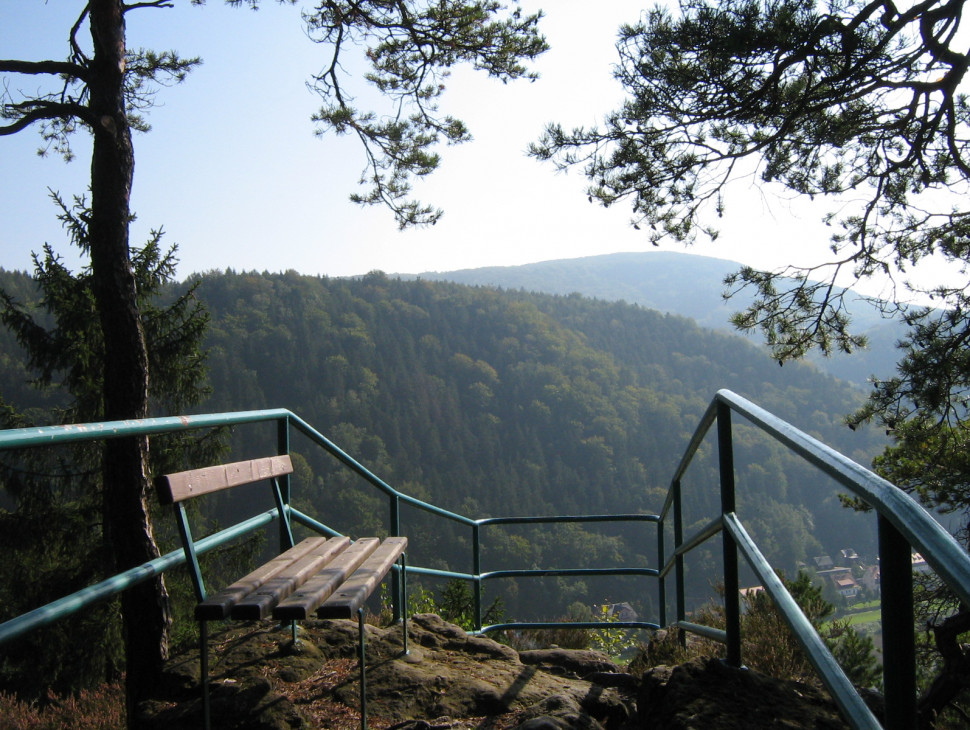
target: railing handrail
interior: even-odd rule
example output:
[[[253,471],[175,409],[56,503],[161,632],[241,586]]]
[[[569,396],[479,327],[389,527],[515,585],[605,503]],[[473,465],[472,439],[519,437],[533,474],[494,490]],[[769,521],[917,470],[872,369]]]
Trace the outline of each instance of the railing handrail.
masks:
[[[719,390],[700,420],[674,473],[660,516],[661,571],[661,586],[666,575],[676,567],[678,586],[678,618],[674,626],[727,643],[729,661],[740,666],[739,592],[737,582],[737,553],[742,553],[769,593],[823,681],[854,728],[881,727],[781,581],[745,530],[734,510],[733,438],[730,415],[733,411],[828,476],[876,511],[878,515],[883,592],[882,609],[885,663],[885,727],[911,728],[916,720],[911,551],[915,546],[941,579],[966,603],[970,603],[970,556],[926,510],[901,489],[771,413],[729,390]],[[683,555],[719,533],[723,532],[726,632],[686,622],[683,610]],[[681,481],[714,423],[718,428],[722,510],[720,516],[688,538],[683,538],[680,511]],[[674,511],[675,549],[667,560],[663,550],[663,526],[672,507]],[[732,566],[733,581],[727,578],[729,562]]]
[[[265,409],[224,413],[158,417],[128,420],[18,428],[0,431],[0,450],[109,439],[135,435],[152,435],[166,433],[265,421],[277,421],[294,415],[287,409]]]
[[[290,410],[274,409],[0,430],[0,451],[49,445],[275,421],[279,427],[281,452],[287,449],[289,428],[296,430],[391,499],[391,531],[398,535],[400,506],[404,504],[473,529],[473,569],[471,573],[408,566],[409,573],[469,580],[475,584],[476,627],[479,632],[508,628],[564,626],[559,622],[481,625],[481,588],[483,581],[497,578],[554,575],[640,575],[658,578],[660,623],[629,622],[631,628],[654,628],[667,624],[665,579],[672,570],[677,575],[677,618],[670,625],[728,643],[728,659],[741,665],[737,594],[737,553],[742,553],[766,587],[847,718],[855,728],[879,726],[816,634],[778,576],[749,537],[734,510],[733,439],[729,413],[734,412],[828,476],[877,512],[880,529],[880,555],[883,560],[883,625],[888,639],[891,625],[896,637],[906,635],[906,610],[890,604],[908,602],[909,626],[912,630],[912,593],[909,552],[914,546],[959,598],[970,605],[970,557],[931,515],[902,490],[795,427],[729,390],[719,390],[702,416],[674,472],[667,497],[659,514],[576,515],[469,518],[397,491]],[[492,525],[618,522],[657,523],[658,568],[573,568],[483,571],[480,559],[480,529]],[[722,532],[724,552],[726,632],[687,622],[684,612],[683,561],[686,553]],[[123,590],[184,562],[182,551],[174,551],[0,625],[0,644]],[[721,514],[691,537],[682,536],[681,481],[713,425],[717,423],[722,497]],[[887,653],[887,727],[907,727],[915,715],[915,702],[898,696],[915,692],[915,674],[903,672],[891,680]],[[275,519],[275,509],[200,540],[202,550],[210,549]],[[319,532],[335,534],[329,527],[287,505],[293,519]],[[668,556],[664,546],[665,525],[673,508],[675,546]],[[889,574],[896,583],[910,585],[891,600],[885,600]],[[609,623],[595,628],[623,627],[627,624]],[[904,650],[899,656],[909,662],[912,656]]]
[[[658,516],[645,514],[502,517],[474,519],[449,511],[396,490],[292,411],[282,408],[86,423],[17,428],[0,431],[0,450],[42,447],[139,435],[152,435],[264,422],[282,423],[297,430],[392,500],[392,531],[396,531],[396,513],[402,503],[477,530],[482,526],[494,524],[526,524],[566,522],[658,522]],[[185,563],[184,551],[176,550],[32,610],[0,624],[0,644],[57,621],[90,605],[110,598],[135,585]],[[253,531],[275,520],[278,516],[277,510],[273,509],[204,538],[197,543],[197,552],[202,553]],[[418,574],[475,581],[478,632],[492,629],[481,625],[481,586],[483,580],[500,576],[479,571],[473,574],[409,566],[407,571]],[[603,575],[655,575],[657,571],[652,569],[553,569],[546,574]],[[295,521],[323,534],[336,535],[336,531],[287,504],[287,509]],[[540,575],[534,571],[509,571],[510,575]],[[643,623],[641,627],[653,627],[653,623]]]
[[[901,489],[852,460],[746,399],[728,390],[718,390],[714,401],[724,403],[751,423],[775,438],[860,498],[891,523],[926,560],[962,601],[970,605],[970,556],[949,533],[920,505]]]
[[[0,431],[0,451],[16,448],[28,448],[86,441],[93,441],[135,435],[151,435],[260,422],[285,421],[316,443],[379,490],[412,506],[469,526],[475,521],[400,492],[378,477],[292,411],[281,408],[219,413],[161,417],[128,420],[18,428]]]

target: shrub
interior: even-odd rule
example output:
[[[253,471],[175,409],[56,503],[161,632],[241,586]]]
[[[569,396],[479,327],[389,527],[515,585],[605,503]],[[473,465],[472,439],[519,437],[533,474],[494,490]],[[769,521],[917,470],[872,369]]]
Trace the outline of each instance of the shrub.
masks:
[[[819,682],[816,672],[770,596],[765,591],[744,596],[744,611],[741,618],[742,658],[745,665],[764,674],[781,679],[791,679],[815,684]],[[794,581],[785,581],[786,587],[826,643],[845,673],[856,686],[867,688],[878,687],[881,682],[881,669],[875,657],[872,638],[860,634],[846,621],[826,621],[834,612],[834,606],[823,598],[820,588],[812,584],[810,576],[801,572]],[[723,656],[724,646],[689,634],[685,647],[681,645],[679,630],[670,630],[659,633],[630,665],[640,671],[664,664],[677,664],[699,657]],[[710,604],[691,618],[694,623],[720,629],[725,627],[724,610],[721,604]]]
[[[19,700],[13,695],[0,692],[0,726],[7,730],[123,730],[126,726],[124,693],[119,684],[109,684],[90,690],[82,690],[75,696],[59,697],[49,693],[43,705]]]

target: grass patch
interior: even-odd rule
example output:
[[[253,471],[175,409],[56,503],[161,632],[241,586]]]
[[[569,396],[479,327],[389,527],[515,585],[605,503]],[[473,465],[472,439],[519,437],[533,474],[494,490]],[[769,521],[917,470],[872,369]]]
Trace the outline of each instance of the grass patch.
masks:
[[[124,692],[120,685],[112,684],[89,690],[81,690],[77,697],[68,696],[60,697],[50,694],[42,705],[18,700],[15,696],[0,691],[0,725],[7,730],[123,730],[126,724]]]
[[[869,623],[881,621],[881,611],[877,608],[876,610],[872,610],[845,615],[843,618],[848,620],[849,624],[853,626],[862,623]]]

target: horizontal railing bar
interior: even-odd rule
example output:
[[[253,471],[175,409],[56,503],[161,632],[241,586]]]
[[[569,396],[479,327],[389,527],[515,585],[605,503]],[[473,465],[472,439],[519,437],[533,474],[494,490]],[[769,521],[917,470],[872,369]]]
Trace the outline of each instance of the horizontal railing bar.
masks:
[[[323,448],[335,458],[375,487],[389,496],[396,497],[403,503],[441,517],[469,526],[475,525],[475,521],[467,517],[441,508],[422,501],[398,491],[374,474],[322,434],[298,416],[286,410],[289,423],[306,436]]]
[[[589,515],[555,516],[513,517],[493,517],[474,520],[478,526],[502,524],[506,525],[510,524],[581,523],[620,522],[659,522],[659,516],[650,514],[622,514],[618,515]]]
[[[685,621],[676,621],[672,626],[683,630],[723,644],[727,644],[727,632],[722,630]]]
[[[876,730],[882,726],[863,701],[813,626],[745,529],[734,512],[723,515],[726,530],[731,534],[740,550],[760,580],[761,584],[771,597],[806,655],[849,722],[855,728],[868,728]]]
[[[469,633],[478,634],[484,634],[492,631],[525,629],[540,630],[571,629],[588,629],[597,630],[620,629],[634,629],[655,631],[661,628],[658,624],[650,622],[626,622],[622,621],[610,622],[598,621],[600,622],[510,622],[484,626],[481,630]]]
[[[285,420],[371,484],[387,494],[395,496],[410,505],[439,516],[468,525],[475,524],[470,518],[447,511],[399,492],[371,472],[298,416],[287,409],[266,409],[249,411],[150,418],[144,419],[22,428],[0,431],[0,450],[43,446],[137,435],[147,435],[259,422]]]
[[[435,577],[473,581],[479,580],[477,576],[473,574],[415,566],[409,564],[406,568],[406,573],[410,576],[411,574],[424,575]]]
[[[754,425],[772,436],[866,502],[884,517],[920,552],[935,571],[964,602],[970,604],[970,558],[953,537],[917,502],[899,488],[814,438],[729,390],[719,390],[714,400],[724,402]]]
[[[648,568],[578,568],[576,569],[515,569],[492,571],[480,574],[480,580],[487,580],[511,577],[549,577],[572,576],[641,576],[658,577],[658,569]]]
[[[107,600],[129,588],[153,578],[166,571],[185,563],[185,554],[181,548],[153,560],[132,568],[0,624],[0,645],[32,631],[55,622],[88,606]],[[270,523],[279,516],[275,508],[202,539],[196,543],[196,550],[199,555]]]
[[[343,537],[342,533],[337,531],[307,515],[301,511],[287,504],[287,508],[291,519],[311,529],[320,534],[330,537]]]
[[[264,421],[280,420],[290,413],[286,408],[238,412],[150,418],[143,419],[21,428],[0,431],[0,450],[35,447],[138,435],[147,435]]]

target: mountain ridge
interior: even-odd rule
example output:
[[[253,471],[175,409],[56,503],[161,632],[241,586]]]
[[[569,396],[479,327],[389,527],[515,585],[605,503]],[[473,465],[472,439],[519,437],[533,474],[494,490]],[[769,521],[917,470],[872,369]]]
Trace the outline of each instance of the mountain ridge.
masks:
[[[622,252],[509,266],[492,266],[443,272],[431,271],[418,274],[394,274],[405,279],[413,278],[561,295],[576,293],[596,299],[626,302],[693,319],[698,325],[754,341],[756,336],[739,333],[730,323],[731,314],[746,307],[753,298],[742,291],[726,299],[724,278],[740,269],[743,264],[725,259],[671,251]],[[885,319],[870,305],[857,298],[853,313],[855,330],[869,339],[868,347],[848,355],[837,353],[827,358],[813,353],[807,360],[823,371],[866,389],[872,376],[883,378],[892,375],[898,355],[896,344],[905,332],[899,323]]]

